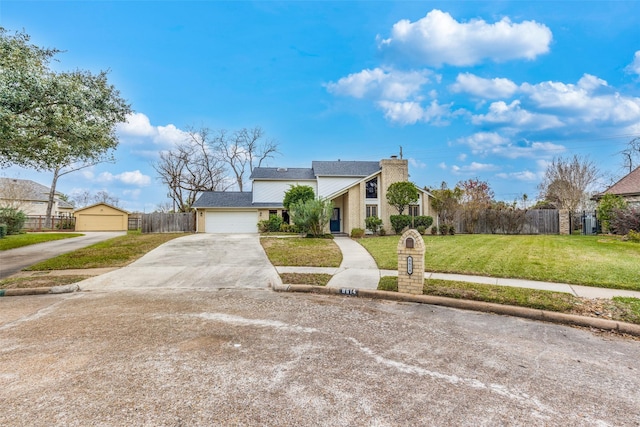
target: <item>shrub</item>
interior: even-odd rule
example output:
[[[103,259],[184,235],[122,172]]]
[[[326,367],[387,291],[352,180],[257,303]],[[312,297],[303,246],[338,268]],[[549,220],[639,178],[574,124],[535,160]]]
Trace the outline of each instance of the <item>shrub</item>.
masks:
[[[70,218],[66,218],[64,219],[60,219],[56,225],[56,228],[60,230],[67,230],[72,229],[75,227],[75,223],[74,219]]]
[[[292,205],[291,218],[296,227],[300,230],[315,237],[320,237],[324,235],[324,231],[328,224],[332,214],[333,208],[333,203],[327,200],[313,199],[314,200],[299,201]]]
[[[611,221],[615,214],[615,210],[623,210],[628,207],[626,201],[620,196],[612,194],[605,194],[599,202],[597,208],[597,217],[601,222],[603,231],[608,233],[610,231]]]
[[[628,240],[635,243],[640,243],[640,232],[637,232],[631,229],[627,235]]]
[[[283,225],[283,221],[281,217],[271,214],[268,220],[259,221],[258,226],[260,232],[276,232],[281,231],[281,226]]]
[[[438,228],[439,233],[442,235],[447,235],[449,230],[449,226],[446,224],[440,224]]]
[[[382,226],[377,233],[381,236],[385,236],[386,234],[386,228],[385,230]]]
[[[7,235],[15,234],[19,234],[24,225],[26,220],[26,216],[23,212],[16,209],[10,208],[0,208],[0,223],[6,224],[7,228]]]
[[[420,227],[424,227],[425,230],[430,227],[433,223],[433,218],[430,216],[418,216],[414,217],[414,225],[418,230],[419,228]],[[425,233],[420,233],[423,234]]]
[[[280,227],[280,232],[289,233],[293,233],[297,232],[296,226],[292,224],[282,223]]]
[[[640,209],[636,208],[628,208],[624,209],[617,209],[613,211],[610,221],[610,232],[620,235],[624,235],[628,234],[630,230],[640,232]]]
[[[432,226],[434,227],[431,227],[431,234],[433,235],[437,235],[438,229],[436,226]]]
[[[371,230],[374,234],[377,233],[382,224],[382,219],[381,219],[376,216],[370,216],[365,219],[365,225],[367,229]]]
[[[351,232],[351,237],[354,238],[361,238],[364,236],[365,230],[361,228],[353,228]]]
[[[390,221],[393,229],[396,234],[400,234],[403,230],[411,224],[411,216],[407,215],[390,215]]]
[[[448,234],[451,235],[455,235],[455,226],[451,225],[450,225],[448,229]]]
[[[0,238],[4,238],[7,234],[7,225],[5,224],[0,224]]]
[[[422,235],[424,235],[426,232],[426,227],[422,225],[418,226],[417,225],[416,230]]]

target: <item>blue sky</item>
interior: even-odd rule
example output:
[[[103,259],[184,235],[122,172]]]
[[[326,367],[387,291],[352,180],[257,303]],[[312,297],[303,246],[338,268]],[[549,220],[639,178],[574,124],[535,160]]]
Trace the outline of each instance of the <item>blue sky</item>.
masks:
[[[533,199],[547,163],[555,156],[588,155],[606,175],[605,181],[623,175],[621,151],[629,140],[640,135],[640,2],[634,1],[349,2],[67,1],[0,1],[0,25],[10,30],[24,30],[36,45],[61,49],[55,69],[110,70],[110,79],[136,112],[120,129],[116,164],[104,164],[62,177],[57,189],[65,193],[106,190],[120,199],[120,206],[132,211],[151,211],[166,200],[166,192],[151,165],[160,153],[182,139],[188,127],[236,130],[243,127],[261,126],[269,137],[278,141],[280,153],[268,166],[309,167],[312,160],[376,160],[398,154],[400,145],[410,164],[411,180],[418,185],[431,187],[476,177],[488,181],[499,199],[511,201],[525,193]],[[51,175],[11,167],[0,171],[0,175],[32,179],[49,186]]]

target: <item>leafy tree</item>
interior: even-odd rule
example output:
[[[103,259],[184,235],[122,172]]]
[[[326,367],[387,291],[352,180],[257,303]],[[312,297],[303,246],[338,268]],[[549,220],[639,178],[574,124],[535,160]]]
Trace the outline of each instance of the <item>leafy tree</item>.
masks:
[[[11,208],[0,208],[0,224],[4,224],[7,228],[6,231],[8,235],[15,234],[19,234],[21,230],[24,226],[26,220],[26,216],[23,211]]]
[[[56,72],[49,69],[49,63],[59,51],[52,49],[44,49],[29,43],[29,36],[23,33],[11,35],[0,26],[0,164],[7,165],[13,164],[42,171],[47,171],[53,174],[47,209],[47,220],[49,224],[58,179],[64,175],[112,159],[111,152],[119,144],[114,130],[117,123],[123,122],[131,111],[130,106],[120,97],[119,93],[107,80],[107,73],[103,71],[95,75],[87,71]]]
[[[588,199],[588,192],[600,175],[596,165],[591,161],[586,158],[576,155],[571,158],[567,159],[560,157],[556,158],[546,167],[544,179],[537,188],[540,190],[540,199],[548,201],[552,203],[560,209],[566,209],[570,211],[576,211],[581,204]]]
[[[611,221],[613,218],[616,211],[627,209],[627,202],[620,196],[613,194],[606,194],[598,201],[597,212],[597,216],[602,224],[603,231],[609,232]]]
[[[468,233],[474,233],[482,212],[490,207],[494,196],[494,194],[489,185],[486,181],[480,181],[478,178],[461,181],[456,185],[462,189],[462,196],[461,201],[463,218],[465,222],[465,228]]]
[[[190,130],[186,140],[176,145],[174,149],[160,153],[160,160],[153,165],[162,183],[169,188],[168,196],[173,202],[178,212],[188,212],[195,201],[203,191],[215,191],[226,190],[228,186],[225,165],[217,156],[217,153],[212,150],[213,140],[207,127],[199,130]]]
[[[418,189],[413,183],[405,181],[393,183],[388,187],[386,197],[389,204],[395,207],[400,215],[402,215],[406,207],[418,201],[419,197]]]
[[[285,193],[283,201],[283,205],[285,209],[290,210],[293,205],[299,202],[304,202],[315,198],[314,190],[311,186],[303,185],[295,184],[297,185],[290,185],[290,188]]]
[[[317,237],[324,235],[326,227],[329,223],[333,209],[333,204],[330,200],[315,199],[310,200],[299,201],[291,205],[291,219],[298,229],[312,236]]]
[[[244,128],[240,130],[230,133],[224,130],[218,131],[218,135],[214,138],[213,147],[217,154],[218,158],[228,165],[235,177],[236,182],[240,191],[242,191],[246,173],[251,173],[255,167],[260,167],[264,161],[274,156],[277,152],[278,143],[271,139],[266,139],[264,130],[258,126],[251,129]]]
[[[449,189],[446,182],[442,182],[440,189],[435,189],[430,191],[434,197],[431,200],[431,205],[434,209],[437,212],[440,224],[449,224],[453,223],[456,213],[459,208],[460,201],[462,197],[462,189],[456,186],[455,188]]]

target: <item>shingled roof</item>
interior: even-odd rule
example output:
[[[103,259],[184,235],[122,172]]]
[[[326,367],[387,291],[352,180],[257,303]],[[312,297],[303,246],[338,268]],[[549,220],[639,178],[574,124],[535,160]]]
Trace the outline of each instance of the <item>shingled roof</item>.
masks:
[[[210,192],[204,192],[192,206],[195,208],[217,207],[240,208],[245,207],[249,208],[252,207],[252,192],[234,192],[228,191],[226,192],[212,191]]]
[[[316,176],[341,176],[366,177],[380,170],[380,163],[376,161],[312,161],[312,168]]]
[[[277,168],[255,167],[249,179],[285,180],[315,180],[315,177],[313,169],[307,168]]]
[[[14,178],[0,178],[0,198],[13,198],[18,197],[22,200],[32,202],[47,202],[49,198],[49,194],[50,188],[40,184],[31,180],[18,179]],[[73,205],[57,197],[55,198],[60,208],[73,208]]]
[[[640,166],[633,171],[621,179],[613,185],[606,190],[603,194],[628,195],[640,195]]]

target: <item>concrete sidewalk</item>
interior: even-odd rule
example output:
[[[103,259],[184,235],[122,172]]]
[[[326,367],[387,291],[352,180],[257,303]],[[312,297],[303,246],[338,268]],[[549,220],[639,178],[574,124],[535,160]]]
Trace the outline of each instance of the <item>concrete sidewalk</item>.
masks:
[[[379,270],[375,262],[367,250],[355,241],[347,237],[336,237],[334,240],[342,252],[343,260],[339,268],[313,267],[290,267],[276,266],[277,273],[321,273],[333,275],[327,286],[335,288],[364,289],[377,289],[379,279],[384,276],[397,276],[397,270]],[[503,278],[469,275],[425,272],[424,279],[432,279],[467,282],[501,286],[506,286],[562,292],[585,298],[610,298],[617,296],[640,298],[640,292],[636,291],[602,288],[560,283],[544,282],[530,280]]]

